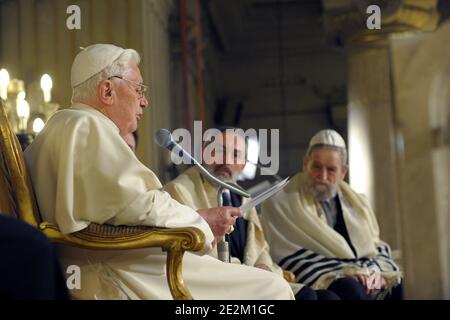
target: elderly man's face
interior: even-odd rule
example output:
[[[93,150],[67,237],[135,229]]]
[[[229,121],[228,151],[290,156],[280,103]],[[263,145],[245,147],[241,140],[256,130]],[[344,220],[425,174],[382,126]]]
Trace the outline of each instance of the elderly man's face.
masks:
[[[130,81],[128,81],[117,78],[112,78],[116,91],[116,100],[114,105],[113,120],[119,128],[122,136],[129,134],[137,129],[138,122],[141,118],[143,114],[143,109],[148,106],[148,102],[145,96],[141,97],[138,92],[140,87],[130,82],[131,81],[137,83],[142,84],[143,80],[139,68],[135,63],[130,63],[130,71],[124,78]]]
[[[214,173],[214,175],[218,176],[226,180],[236,182],[238,177],[244,169],[246,163],[245,156],[245,149],[246,149],[244,137],[236,133],[222,133],[222,143],[214,142],[211,143],[218,143],[211,153],[211,159],[208,159],[207,164],[208,169]]]
[[[342,181],[347,173],[348,167],[342,164],[339,152],[328,148],[318,148],[313,150],[310,156],[306,156],[304,160],[304,170],[308,176],[308,188],[315,198],[320,201],[328,200],[336,196],[338,183]]]

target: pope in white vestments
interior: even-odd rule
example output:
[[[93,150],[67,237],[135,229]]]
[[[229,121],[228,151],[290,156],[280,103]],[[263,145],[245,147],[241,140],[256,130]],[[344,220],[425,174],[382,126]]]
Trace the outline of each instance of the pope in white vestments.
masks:
[[[199,228],[205,235],[205,246],[199,254],[185,253],[183,263],[183,277],[194,299],[293,299],[293,294],[288,284],[277,275],[258,269],[223,263],[206,254],[212,250],[212,243],[217,234],[212,231],[214,209],[210,209],[209,216],[204,216],[172,199],[168,193],[160,190],[162,186],[155,174],[138,160],[122,137],[134,131],[145,107],[148,103],[143,93],[142,78],[138,67],[139,57],[136,51],[102,44],[87,47],[77,55],[72,66],[71,83],[74,90],[71,108],[57,112],[47,123],[43,130],[25,152],[25,158],[32,180],[39,208],[43,219],[57,224],[62,232],[67,234],[82,230],[91,223],[119,225],[142,225],[173,228],[190,226]],[[172,299],[167,283],[165,267],[166,254],[157,248],[121,251],[94,251],[65,247],[60,247],[63,265],[78,265],[81,270],[81,288],[70,291],[74,297],[84,299]],[[222,211],[231,220],[236,211]]]

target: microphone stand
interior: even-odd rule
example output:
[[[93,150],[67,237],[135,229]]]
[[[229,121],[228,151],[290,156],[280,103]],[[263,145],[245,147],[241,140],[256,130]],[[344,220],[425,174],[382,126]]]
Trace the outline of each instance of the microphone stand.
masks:
[[[226,239],[226,234],[221,240],[217,242],[217,247],[218,259],[223,262],[226,262],[231,263],[231,256],[229,243],[227,237]],[[225,188],[221,186],[219,186],[217,194],[217,202],[219,207],[222,207],[223,205],[222,193]]]
[[[213,175],[202,166],[196,159],[192,157],[194,164],[199,168],[202,175],[214,185],[218,186],[217,197],[217,202],[219,207],[223,206],[222,195],[223,189],[229,189],[231,193],[232,191],[244,197],[249,198],[251,195],[239,186],[233,183],[227,183],[221,180]],[[229,243],[226,234],[222,239],[217,242],[217,249],[218,259],[223,262],[231,263],[231,256]]]

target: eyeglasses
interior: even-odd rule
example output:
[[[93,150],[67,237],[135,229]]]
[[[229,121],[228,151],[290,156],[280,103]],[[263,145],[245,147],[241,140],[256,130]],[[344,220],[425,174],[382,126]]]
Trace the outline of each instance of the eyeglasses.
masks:
[[[136,86],[139,86],[139,88],[134,87],[134,88],[140,99],[142,99],[147,91],[148,90],[148,86],[132,81],[122,77],[123,76],[112,76],[107,79],[110,80],[113,78],[117,78],[128,82],[131,83]]]

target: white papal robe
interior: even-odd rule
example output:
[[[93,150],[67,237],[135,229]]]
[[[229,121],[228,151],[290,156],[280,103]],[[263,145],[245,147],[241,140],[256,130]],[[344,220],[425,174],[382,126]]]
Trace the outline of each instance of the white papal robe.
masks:
[[[207,222],[194,210],[177,202],[161,189],[161,183],[151,170],[142,164],[120,136],[118,127],[102,113],[87,105],[74,104],[72,108],[56,112],[25,152],[25,158],[32,180],[42,218],[47,221],[57,224],[62,232],[67,234],[81,230],[91,223],[119,225],[142,225],[173,228],[191,226],[199,228],[205,235],[206,245],[198,255],[186,252],[183,262],[183,275],[187,286],[195,299],[293,299],[293,294],[287,283],[277,275],[250,267],[223,263],[205,254],[212,249],[213,234]],[[71,292],[76,298],[99,299],[172,299],[166,280],[165,263],[166,254],[157,248],[122,251],[94,251],[62,246],[60,251],[64,266],[77,265],[81,270],[81,289],[75,289]]]

